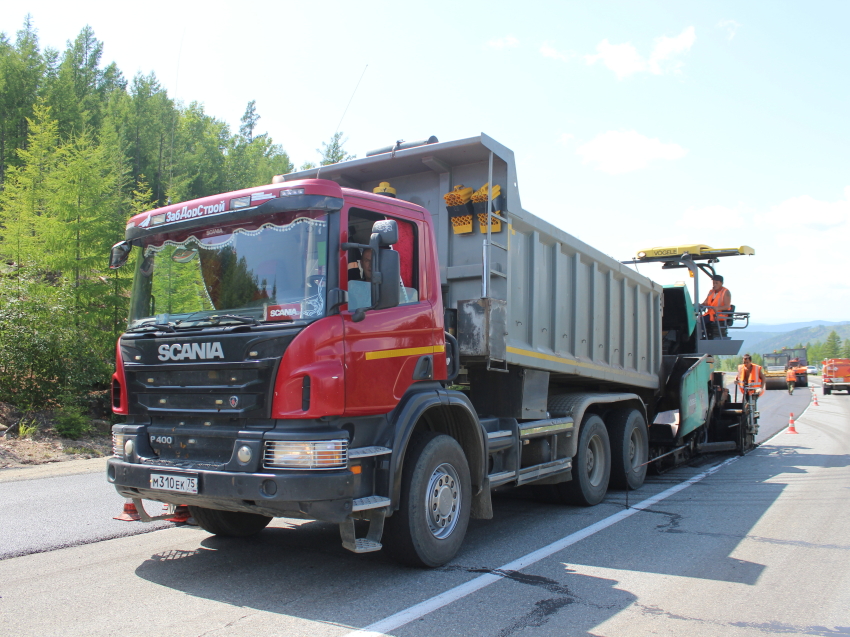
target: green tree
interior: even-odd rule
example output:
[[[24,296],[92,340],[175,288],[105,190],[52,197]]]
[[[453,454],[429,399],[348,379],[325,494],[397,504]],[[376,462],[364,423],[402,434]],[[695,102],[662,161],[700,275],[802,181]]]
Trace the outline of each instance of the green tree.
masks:
[[[321,156],[320,165],[324,166],[354,159],[356,159],[356,155],[350,155],[343,149],[343,145],[349,140],[342,140],[343,132],[335,132],[328,143],[322,142],[322,149],[316,149]]]
[[[27,121],[29,133],[29,147],[16,151],[21,165],[9,167],[5,188],[0,195],[0,221],[5,228],[0,246],[0,252],[4,259],[14,262],[17,268],[42,269],[45,250],[44,222],[50,215],[50,203],[53,197],[53,182],[52,177],[58,161],[58,125],[51,117],[49,108],[40,103],[34,107],[34,118]]]
[[[841,354],[841,358],[846,358],[850,359],[850,338],[846,338],[844,342]]]
[[[828,336],[822,350],[821,354],[824,359],[835,358],[839,357],[839,354],[841,350],[841,339],[835,330],[832,330]]]
[[[8,166],[20,165],[17,150],[25,148],[28,134],[28,120],[33,117],[33,110],[45,71],[45,63],[39,51],[37,33],[32,23],[31,16],[27,15],[22,29],[18,31],[15,44],[10,44],[5,35],[0,32],[0,187],[3,184]]]
[[[103,43],[96,39],[92,28],[86,25],[74,41],[67,43],[67,48],[56,66],[50,70],[47,86],[48,101],[53,108],[59,123],[60,135],[66,140],[74,133],[81,133],[86,126],[96,133],[102,124],[104,108],[112,91],[125,91],[126,82],[115,64],[111,64],[105,69],[100,68],[103,49]]]
[[[253,138],[253,132],[260,117],[256,110],[256,100],[251,100],[247,105],[246,110],[241,119],[241,124],[239,134],[244,138],[246,142],[250,143]]]
[[[112,334],[113,307],[104,300],[111,297],[115,285],[106,278],[106,257],[110,247],[121,233],[116,227],[117,213],[123,206],[121,168],[104,144],[97,145],[89,131],[85,131],[60,148],[56,167],[51,178],[54,183],[49,215],[44,226],[47,246],[44,262],[50,269],[61,272],[68,282],[76,304],[74,318],[78,324],[88,324],[91,328],[105,330]]]
[[[175,138],[174,178],[170,185],[178,202],[226,191],[226,150],[230,144],[230,133],[226,124],[206,114],[201,104],[193,102],[182,112],[177,128]]]

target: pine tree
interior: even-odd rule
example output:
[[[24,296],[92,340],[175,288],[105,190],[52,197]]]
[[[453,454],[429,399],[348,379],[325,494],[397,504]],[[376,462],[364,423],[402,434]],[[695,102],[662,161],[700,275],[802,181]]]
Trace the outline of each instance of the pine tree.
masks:
[[[45,245],[44,224],[50,213],[50,202],[53,196],[53,182],[51,176],[56,168],[58,157],[58,124],[51,118],[50,109],[40,102],[34,107],[34,118],[26,121],[29,130],[28,147],[17,151],[20,165],[9,168],[5,188],[0,196],[0,221],[5,228],[0,246],[0,252],[5,260],[14,262],[18,268],[34,269],[43,268]]]
[[[253,136],[253,132],[260,117],[256,111],[256,100],[251,100],[247,105],[246,110],[241,119],[241,124],[239,134],[244,138],[247,143],[251,143]]]
[[[841,350],[841,339],[835,330],[832,330],[828,336],[822,350],[821,354],[824,359],[837,358]]]
[[[60,148],[57,166],[51,177],[53,194],[45,230],[47,247],[45,263],[62,274],[69,282],[74,297],[77,322],[104,329],[110,325],[113,313],[109,304],[103,300],[110,297],[113,286],[105,276],[106,256],[116,237],[115,212],[122,204],[120,170],[104,145],[97,145],[88,131],[84,131]]]
[[[45,70],[45,63],[39,51],[37,33],[32,23],[31,16],[27,15],[22,29],[17,32],[15,44],[11,46],[4,34],[0,34],[0,187],[4,181],[7,165],[20,165],[16,150],[25,148],[28,134],[27,120],[33,118],[33,110]]]
[[[321,156],[320,165],[324,166],[354,159],[356,159],[356,155],[350,155],[343,149],[343,145],[349,140],[342,140],[343,132],[336,132],[331,138],[329,143],[322,142],[322,149],[316,149]]]

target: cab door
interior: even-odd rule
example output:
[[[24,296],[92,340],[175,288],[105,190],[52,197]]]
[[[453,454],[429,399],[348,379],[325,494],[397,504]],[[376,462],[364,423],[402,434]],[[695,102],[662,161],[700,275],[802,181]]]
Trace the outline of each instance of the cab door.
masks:
[[[445,349],[442,343],[434,344],[435,323],[434,310],[431,302],[421,299],[421,293],[425,288],[425,273],[421,257],[424,225],[421,216],[417,220],[415,211],[380,210],[380,218],[395,219],[399,226],[399,244],[393,247],[400,253],[402,264],[402,282],[407,293],[407,304],[403,295],[401,305],[392,308],[367,311],[362,322],[353,322],[353,310],[342,311],[345,335],[345,359],[346,415],[372,415],[392,411],[413,382],[417,365],[423,357],[431,357],[431,372],[433,376],[433,359]],[[348,227],[362,226],[374,210],[351,209]],[[363,232],[358,230],[356,241],[364,244]]]

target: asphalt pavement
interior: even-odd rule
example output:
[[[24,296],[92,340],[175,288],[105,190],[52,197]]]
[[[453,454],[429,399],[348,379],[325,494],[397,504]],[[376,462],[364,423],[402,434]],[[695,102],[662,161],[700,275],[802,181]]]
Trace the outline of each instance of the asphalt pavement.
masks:
[[[0,535],[0,559],[53,550],[120,537],[142,534],[173,526],[166,522],[146,524],[116,521],[111,518],[122,513],[124,500],[106,480],[104,460],[86,473],[62,476],[62,466],[56,465],[49,467],[61,475],[32,479],[20,479],[27,474],[15,469],[18,480],[0,482],[0,520],[2,524]],[[148,512],[162,513],[162,504],[150,502],[146,508]]]
[[[797,416],[798,436],[782,432],[792,407],[801,411],[809,396],[769,391],[760,402],[761,436],[777,434],[745,457],[712,455],[652,478],[636,493],[610,492],[604,503],[592,508],[565,507],[509,493],[495,498],[493,520],[472,520],[466,542],[454,562],[435,570],[401,568],[382,553],[355,555],[342,549],[335,525],[282,519],[254,538],[235,540],[212,537],[198,529],[183,527],[132,537],[119,537],[0,561],[0,635],[107,635],[143,632],[154,635],[394,635],[401,637],[500,635],[604,635],[612,637],[646,635],[850,635],[850,400],[843,395],[819,396],[820,406]],[[64,528],[69,535],[78,523],[67,519]],[[92,496],[76,500],[76,506],[89,506]],[[5,531],[10,509],[0,509]],[[101,516],[116,514],[111,502]]]

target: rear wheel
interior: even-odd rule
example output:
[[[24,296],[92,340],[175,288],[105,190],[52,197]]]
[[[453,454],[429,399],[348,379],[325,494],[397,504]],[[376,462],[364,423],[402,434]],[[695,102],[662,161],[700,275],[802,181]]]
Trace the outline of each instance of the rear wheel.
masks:
[[[831,394],[831,388],[824,386],[823,389],[823,393],[824,395],[828,395]]]
[[[472,490],[469,468],[464,452],[456,440],[449,436],[430,432],[416,435],[410,442],[404,464],[399,508],[386,522],[383,541],[388,551],[395,560],[413,566],[438,567],[451,560],[456,554],[464,539],[470,515]]]
[[[189,506],[189,511],[199,526],[208,532],[219,536],[238,537],[250,536],[260,532],[271,522],[272,518],[257,514],[242,512],[225,511],[194,506]]]
[[[611,486],[617,489],[629,489],[634,490],[641,487],[645,479],[647,469],[648,451],[648,436],[646,423],[642,414],[637,409],[624,409],[614,412],[608,421],[611,450],[611,465],[610,482]]]
[[[603,500],[607,491],[611,472],[611,451],[608,433],[602,418],[594,414],[584,416],[580,429],[577,452],[573,459],[572,470],[572,479],[568,482],[554,485],[556,493],[561,501],[582,506],[594,506]]]

